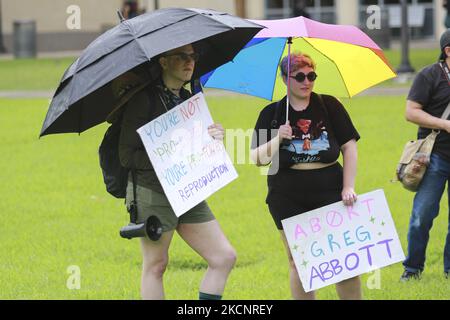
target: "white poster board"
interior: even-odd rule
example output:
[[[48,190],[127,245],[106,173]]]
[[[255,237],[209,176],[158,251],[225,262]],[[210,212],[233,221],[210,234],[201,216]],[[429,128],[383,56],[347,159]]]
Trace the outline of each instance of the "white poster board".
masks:
[[[141,138],[158,178],[169,201],[175,213],[178,217],[238,177],[237,173],[226,151],[222,141],[214,140],[208,133],[208,126],[214,124],[202,92],[192,97],[137,130]]]
[[[342,201],[289,218],[282,221],[283,226],[292,255],[305,292],[309,292],[404,260],[405,258],[383,190],[378,190],[358,196],[357,202],[353,206],[345,207]]]

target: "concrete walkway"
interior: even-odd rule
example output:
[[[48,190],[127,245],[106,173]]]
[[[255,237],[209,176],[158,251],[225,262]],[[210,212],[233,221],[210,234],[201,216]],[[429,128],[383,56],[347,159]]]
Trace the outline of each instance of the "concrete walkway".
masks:
[[[0,98],[17,99],[34,99],[38,98],[47,99],[51,99],[54,93],[54,91],[0,91]]]
[[[72,58],[78,57],[81,55],[82,51],[59,51],[57,52],[38,52],[36,57],[37,59],[44,58],[59,58],[74,57]],[[5,54],[0,54],[0,60],[13,60],[14,58],[13,54],[9,52]]]

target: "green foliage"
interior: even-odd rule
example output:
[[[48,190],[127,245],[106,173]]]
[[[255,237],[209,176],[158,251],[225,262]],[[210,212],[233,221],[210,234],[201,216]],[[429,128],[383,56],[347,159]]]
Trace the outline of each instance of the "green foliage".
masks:
[[[129,221],[122,201],[113,198],[106,193],[98,163],[97,149],[107,125],[100,125],[79,136],[75,134],[52,135],[37,139],[48,107],[48,100],[18,100],[0,99],[1,194],[0,211],[2,215],[0,226],[0,299],[139,299],[140,277],[142,259],[138,240],[124,240],[119,237],[118,230]],[[265,204],[266,183],[258,168],[248,163],[236,165],[239,178],[211,197],[208,201],[223,229],[238,253],[238,264],[231,274],[224,295],[225,299],[290,299],[287,258],[282,243]],[[407,249],[406,236],[413,194],[405,190],[397,183],[390,183],[404,143],[415,136],[415,126],[406,123],[403,116],[405,97],[362,97],[343,101],[362,137],[358,144],[359,152],[357,192],[362,193],[381,188],[385,191],[403,248]],[[448,224],[448,204],[442,200],[440,215],[434,223],[427,252],[426,269],[423,280],[405,284],[398,282],[403,268],[400,263],[381,270],[381,289],[370,290],[365,283],[369,275],[363,275],[362,280],[365,299],[448,299],[450,292],[449,280],[445,280],[442,273],[442,252]],[[169,266],[165,276],[166,296],[170,299],[197,299],[199,284],[207,265],[176,235],[171,245]],[[257,99],[238,97],[207,98],[214,119],[230,129],[252,129],[260,110],[268,102]],[[68,278],[67,268],[72,265],[80,266],[81,273],[81,290],[70,290],[65,286]],[[337,299],[334,285],[318,291],[318,299]]]

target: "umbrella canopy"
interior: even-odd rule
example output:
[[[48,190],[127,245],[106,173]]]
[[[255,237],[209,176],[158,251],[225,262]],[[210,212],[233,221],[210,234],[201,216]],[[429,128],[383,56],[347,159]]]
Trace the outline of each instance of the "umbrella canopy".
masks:
[[[300,51],[311,56],[317,65],[316,71],[319,76],[315,82],[314,91],[339,97],[351,97],[364,90],[387,79],[395,77],[395,73],[388,63],[381,49],[364,33],[356,27],[352,26],[326,24],[302,17],[274,20],[253,20],[253,22],[263,25],[267,28],[261,30],[232,61],[203,76],[201,80],[203,85],[207,87],[224,89],[260,97],[270,100],[279,99],[286,94],[286,89],[282,81],[281,77],[277,77],[277,69],[281,58],[288,55],[290,51]],[[292,48],[286,45],[288,38],[292,38]]]
[[[224,13],[211,10],[176,8],[167,8],[144,14],[121,23],[103,34],[91,43],[80,56],[65,72],[50,104],[40,135],[41,136],[53,133],[82,132],[104,121],[114,107],[122,92],[117,82],[124,81],[134,87],[159,76],[159,67],[155,57],[164,52],[192,43],[195,50],[201,54],[200,61],[196,63],[193,78],[198,78],[203,74],[231,60],[254,35],[264,27],[255,23]]]

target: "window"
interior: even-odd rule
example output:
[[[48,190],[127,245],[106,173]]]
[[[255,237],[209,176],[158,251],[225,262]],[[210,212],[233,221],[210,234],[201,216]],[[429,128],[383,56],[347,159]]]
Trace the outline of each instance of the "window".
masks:
[[[266,0],[266,19],[278,19],[292,17],[302,15],[318,21],[335,24],[336,23],[335,4],[335,0]]]
[[[411,39],[421,39],[434,37],[434,5],[433,0],[408,0],[409,8],[409,23],[411,27]],[[379,5],[382,10],[382,14],[388,14],[388,23],[390,27],[391,35],[394,38],[399,38],[401,34],[400,26],[401,20],[401,7],[400,0],[360,0],[360,23],[361,27],[364,27],[368,16],[366,10],[369,5]]]

